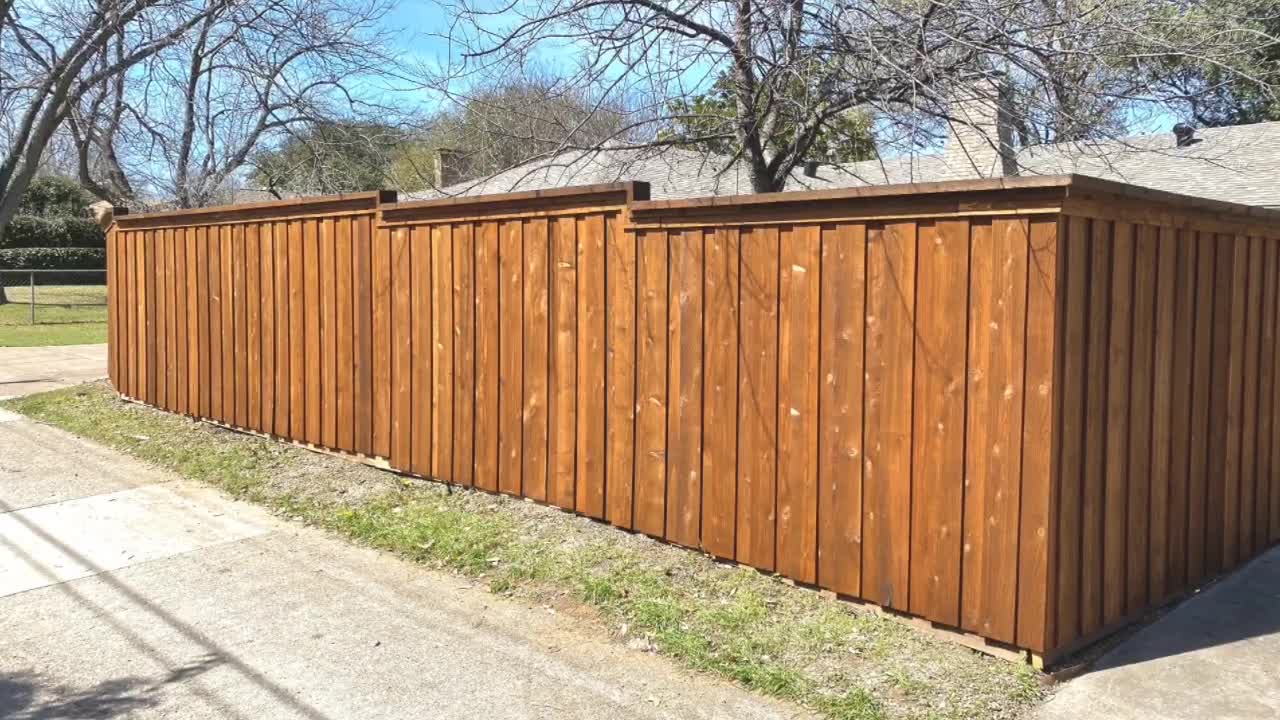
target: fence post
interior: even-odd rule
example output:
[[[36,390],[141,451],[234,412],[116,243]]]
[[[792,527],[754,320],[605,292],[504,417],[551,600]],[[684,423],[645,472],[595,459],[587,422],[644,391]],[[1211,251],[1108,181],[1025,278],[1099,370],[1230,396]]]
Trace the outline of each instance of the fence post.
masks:
[[[36,312],[35,305],[35,272],[32,270],[29,274],[30,300],[30,324],[36,324],[36,320],[35,316]]]

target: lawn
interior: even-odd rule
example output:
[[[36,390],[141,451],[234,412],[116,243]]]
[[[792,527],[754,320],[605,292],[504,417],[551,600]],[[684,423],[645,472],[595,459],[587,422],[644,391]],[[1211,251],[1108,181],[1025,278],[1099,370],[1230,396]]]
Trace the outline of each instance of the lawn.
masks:
[[[240,499],[260,503],[293,520],[307,523],[441,571],[452,572],[535,610],[568,613],[586,629],[606,633],[635,650],[662,654],[694,671],[715,675],[840,720],[880,720],[890,718],[1025,718],[1046,693],[1030,666],[990,658],[908,627],[882,614],[787,584],[776,577],[737,567],[535,503],[405,477],[342,459],[227,430],[119,400],[103,382],[2,402],[1,406],[112,447],[169,470],[214,485]]]
[[[102,285],[56,285],[36,287],[35,325],[31,321],[30,288],[24,285],[6,287],[6,293],[10,302],[0,306],[0,347],[16,347],[99,343],[106,342],[106,287]]]

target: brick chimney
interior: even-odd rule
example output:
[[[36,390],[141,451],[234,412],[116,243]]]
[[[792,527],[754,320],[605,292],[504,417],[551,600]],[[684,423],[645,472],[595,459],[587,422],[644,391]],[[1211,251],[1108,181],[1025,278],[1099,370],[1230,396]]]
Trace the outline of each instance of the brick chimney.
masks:
[[[462,155],[458,151],[442,147],[435,150],[433,181],[436,188],[444,188],[459,182],[462,176]]]

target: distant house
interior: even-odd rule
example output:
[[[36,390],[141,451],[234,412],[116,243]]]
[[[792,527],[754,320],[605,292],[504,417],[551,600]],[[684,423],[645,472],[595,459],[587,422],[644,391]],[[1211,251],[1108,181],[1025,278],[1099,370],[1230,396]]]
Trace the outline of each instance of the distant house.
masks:
[[[1280,208],[1280,121],[1240,126],[1204,129],[1179,135],[1164,133],[1111,140],[1035,146],[1021,149],[1011,158],[1019,176],[1074,173],[1119,181],[1150,188],[1257,206]],[[603,149],[588,151],[568,151],[473,182],[453,184],[440,192],[412,194],[412,198],[496,193],[633,180],[649,182],[653,200],[750,193],[751,188],[744,165],[726,158],[679,148]],[[824,164],[793,172],[787,190],[825,189],[871,185],[932,182],[1002,176],[1003,165],[995,147],[985,138],[995,136],[965,125],[952,132],[941,152],[842,164]]]

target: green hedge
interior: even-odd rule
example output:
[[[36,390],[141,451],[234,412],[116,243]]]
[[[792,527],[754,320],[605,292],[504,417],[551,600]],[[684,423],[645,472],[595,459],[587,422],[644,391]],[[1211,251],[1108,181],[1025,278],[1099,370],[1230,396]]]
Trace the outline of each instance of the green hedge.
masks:
[[[102,269],[106,267],[105,248],[53,247],[23,248],[0,249],[0,272],[8,270]]]
[[[66,216],[58,217],[44,217],[25,215],[15,216],[5,229],[3,237],[0,237],[0,250],[24,248],[105,248],[105,233],[92,219]]]

